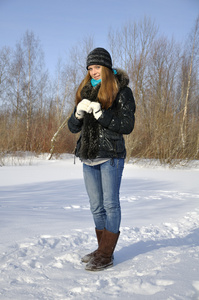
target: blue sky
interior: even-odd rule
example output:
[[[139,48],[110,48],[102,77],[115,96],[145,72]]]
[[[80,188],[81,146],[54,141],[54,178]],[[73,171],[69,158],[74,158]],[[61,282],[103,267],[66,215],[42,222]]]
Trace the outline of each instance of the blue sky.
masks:
[[[36,37],[40,39],[41,45],[45,55],[46,67],[53,73],[59,57],[66,59],[69,50],[84,38],[90,36],[94,36],[95,46],[108,47],[107,38],[110,27],[119,29],[129,21],[133,22],[141,20],[146,16],[154,20],[159,29],[159,33],[171,38],[172,36],[178,41],[183,41],[189,33],[199,13],[199,0],[96,0],[0,0],[0,48],[4,46],[16,47],[15,45],[23,36],[27,30],[33,31]]]

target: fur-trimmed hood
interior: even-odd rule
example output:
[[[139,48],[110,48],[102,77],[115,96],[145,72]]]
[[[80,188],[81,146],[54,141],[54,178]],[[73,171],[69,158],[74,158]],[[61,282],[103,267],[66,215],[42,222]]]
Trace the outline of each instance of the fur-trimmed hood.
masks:
[[[115,75],[117,79],[119,85],[119,89],[121,89],[127,86],[128,86],[129,82],[129,77],[128,75],[124,70],[120,69],[116,69],[117,74]]]

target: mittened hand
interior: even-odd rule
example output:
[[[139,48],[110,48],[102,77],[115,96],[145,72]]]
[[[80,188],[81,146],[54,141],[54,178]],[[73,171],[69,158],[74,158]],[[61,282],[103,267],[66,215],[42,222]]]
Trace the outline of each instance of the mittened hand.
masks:
[[[102,115],[102,113],[101,107],[100,103],[96,102],[91,102],[87,109],[88,114],[89,113],[93,113],[93,114],[96,120],[97,119]]]
[[[77,106],[75,116],[77,117],[75,118],[81,119],[84,117],[85,111],[86,113],[89,106],[91,103],[92,102],[86,99],[83,99]]]

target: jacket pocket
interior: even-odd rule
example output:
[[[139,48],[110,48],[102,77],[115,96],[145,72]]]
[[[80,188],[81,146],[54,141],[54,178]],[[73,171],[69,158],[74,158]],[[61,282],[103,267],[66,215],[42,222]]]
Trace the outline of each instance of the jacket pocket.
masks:
[[[120,153],[124,151],[125,151],[125,145],[123,137],[121,134],[119,134],[109,131],[106,130],[104,133],[103,144],[103,148],[107,150],[108,151],[113,152],[115,154]]]

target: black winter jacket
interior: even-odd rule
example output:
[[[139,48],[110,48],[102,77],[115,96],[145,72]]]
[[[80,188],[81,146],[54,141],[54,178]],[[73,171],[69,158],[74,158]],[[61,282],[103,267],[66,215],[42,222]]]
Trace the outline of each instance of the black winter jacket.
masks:
[[[76,106],[68,122],[69,130],[73,133],[77,133],[81,131],[80,137],[77,142],[75,153],[75,155],[81,159],[110,158],[126,158],[126,152],[123,134],[130,134],[134,127],[134,122],[135,104],[133,95],[131,89],[127,86],[129,82],[128,75],[123,71],[117,69],[117,73],[116,75],[119,85],[119,91],[111,107],[107,110],[103,109],[101,115],[97,121],[92,114],[85,113],[84,118],[79,120],[75,116]],[[91,101],[98,101],[97,95],[100,87],[100,83],[94,88],[89,81],[81,92],[82,99],[87,99]]]

